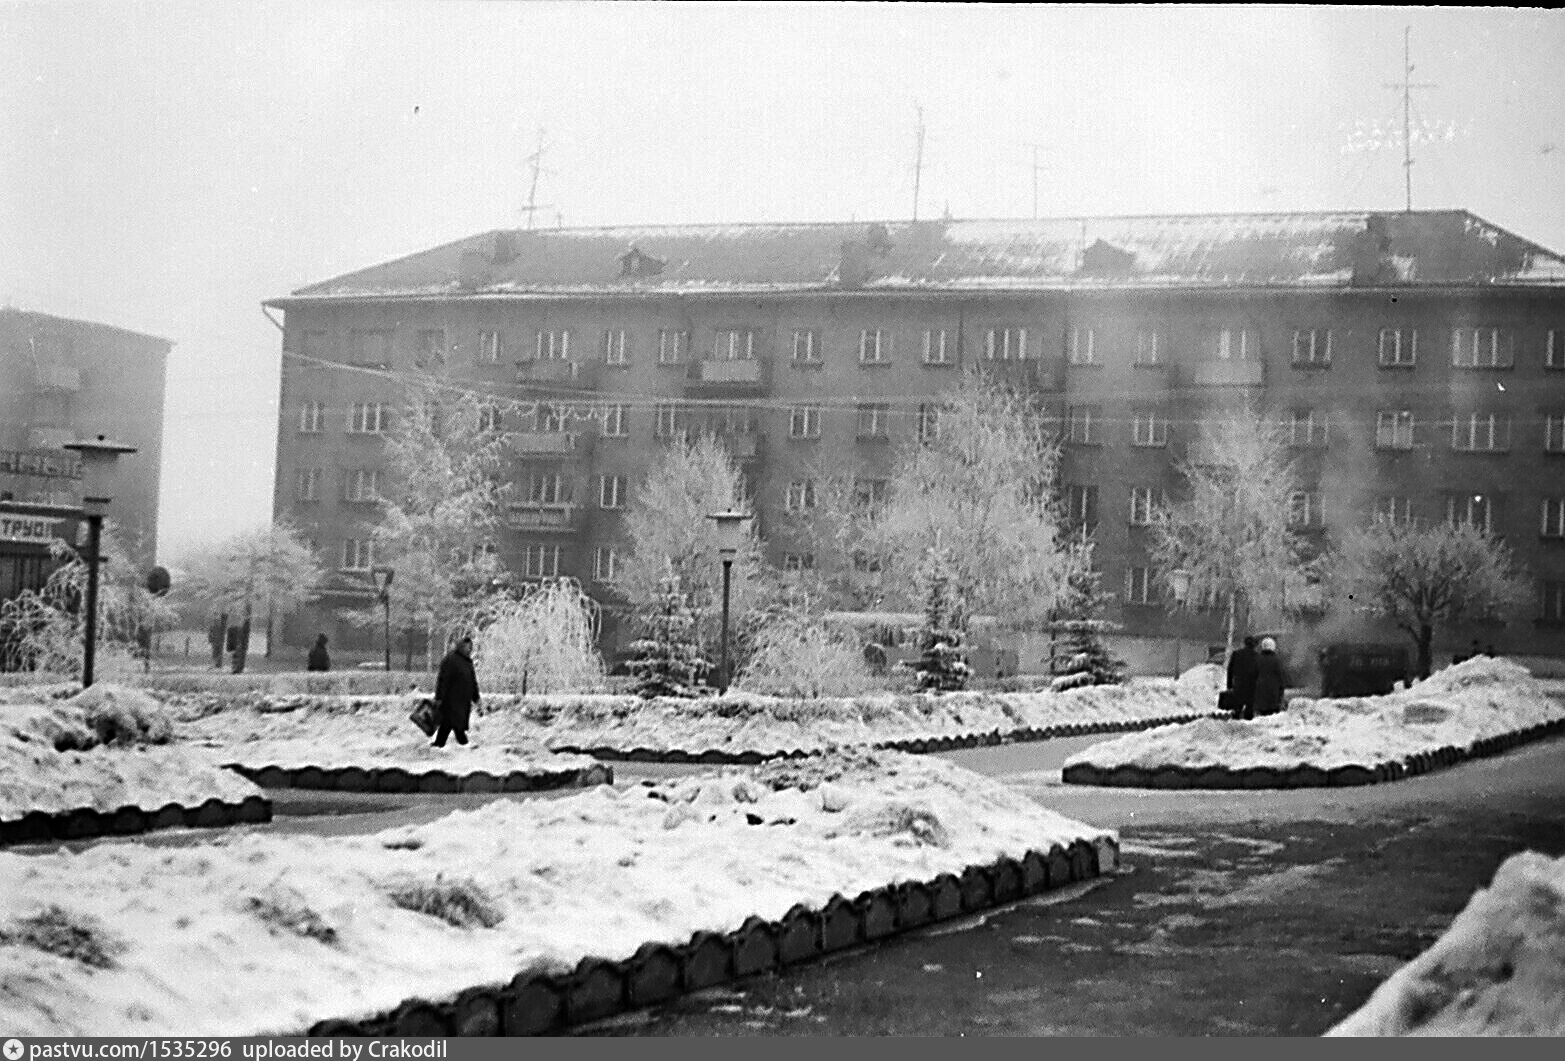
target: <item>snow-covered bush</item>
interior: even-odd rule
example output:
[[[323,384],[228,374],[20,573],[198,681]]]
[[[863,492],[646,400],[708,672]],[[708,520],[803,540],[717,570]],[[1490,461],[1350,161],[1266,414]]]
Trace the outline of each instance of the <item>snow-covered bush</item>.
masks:
[[[457,928],[477,926],[492,928],[504,920],[504,913],[492,897],[474,881],[468,878],[446,879],[438,875],[434,881],[403,879],[395,882],[387,889],[387,896],[393,904],[404,909],[438,918]]]
[[[700,694],[702,684],[711,668],[709,662],[703,658],[697,640],[696,618],[685,594],[679,590],[677,580],[670,574],[664,581],[660,597],[653,611],[642,618],[643,636],[628,646],[632,657],[630,668],[634,678],[633,692],[645,699],[660,697],[693,697]]]
[[[877,684],[858,646],[803,617],[785,616],[761,627],[752,638],[750,656],[735,685],[742,690],[776,696],[808,698],[857,696],[871,691]]]
[[[160,703],[142,691],[106,684],[96,684],[65,702],[84,712],[84,721],[102,745],[127,745],[166,744],[173,738],[172,721]]]
[[[572,578],[544,581],[519,598],[496,606],[493,619],[474,636],[473,660],[482,688],[535,693],[585,692],[605,688],[605,668],[595,645],[598,622],[598,606]]]

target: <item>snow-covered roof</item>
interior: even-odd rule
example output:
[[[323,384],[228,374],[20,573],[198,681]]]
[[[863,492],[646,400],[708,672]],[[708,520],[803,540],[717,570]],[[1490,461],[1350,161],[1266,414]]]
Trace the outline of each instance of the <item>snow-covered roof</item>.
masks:
[[[848,289],[878,292],[984,292],[1145,288],[1461,286],[1565,286],[1565,257],[1464,211],[1160,215],[1055,219],[653,226],[491,231],[304,287],[268,304],[282,307],[326,300],[404,298],[531,298],[729,294],[785,294]]]

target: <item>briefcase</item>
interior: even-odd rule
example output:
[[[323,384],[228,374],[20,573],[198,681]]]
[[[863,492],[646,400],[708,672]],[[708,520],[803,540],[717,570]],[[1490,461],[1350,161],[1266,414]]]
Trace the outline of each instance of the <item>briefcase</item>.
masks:
[[[1219,692],[1217,707],[1219,711],[1235,714],[1239,713],[1242,707],[1238,691],[1234,690],[1223,690]]]
[[[426,698],[420,700],[409,716],[411,721],[427,736],[433,736],[438,727],[439,709],[433,700]]]

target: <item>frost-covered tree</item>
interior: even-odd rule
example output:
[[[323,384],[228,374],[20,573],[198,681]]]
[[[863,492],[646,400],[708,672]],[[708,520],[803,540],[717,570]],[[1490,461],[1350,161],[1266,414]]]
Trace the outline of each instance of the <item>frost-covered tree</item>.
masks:
[[[1432,665],[1432,644],[1436,626],[1466,618],[1502,620],[1524,605],[1525,588],[1511,552],[1504,543],[1469,524],[1438,523],[1420,524],[1378,520],[1348,535],[1340,551],[1340,593],[1375,609],[1407,633],[1416,646],[1419,677],[1429,677]]]
[[[735,684],[739,689],[770,695],[803,698],[856,696],[870,691],[877,685],[857,641],[829,629],[805,608],[797,606],[776,609],[755,629],[744,666]]]
[[[660,584],[656,601],[639,614],[643,635],[629,646],[631,661],[629,665],[634,679],[633,690],[638,696],[649,699],[657,696],[692,697],[699,695],[711,667],[702,653],[696,630],[696,619],[676,574],[669,568]]]
[[[605,668],[596,647],[600,613],[598,604],[585,594],[574,579],[559,578],[524,587],[519,598],[507,597],[495,603],[488,618],[474,636],[473,657],[475,668],[483,675],[484,688],[515,690],[520,693],[594,692],[605,687]]]
[[[850,450],[826,447],[806,461],[801,474],[813,484],[815,505],[788,513],[786,519],[791,540],[817,560],[815,570],[797,573],[794,581],[829,607],[844,610],[874,610],[880,608],[886,596],[882,571],[872,533],[874,521],[884,503],[885,482],[870,478],[868,466]]]
[[[1188,604],[1198,607],[1226,607],[1227,649],[1233,649],[1236,627],[1255,613],[1286,614],[1319,604],[1317,563],[1309,556],[1309,544],[1292,521],[1293,497],[1300,490],[1283,426],[1244,412],[1232,417],[1203,423],[1199,441],[1177,466],[1184,480],[1183,497],[1153,509],[1151,548],[1153,567],[1166,586],[1171,572],[1182,568],[1191,575]]]
[[[971,676],[963,644],[968,618],[962,602],[950,593],[950,576],[951,559],[948,553],[938,548],[928,556],[921,581],[925,586],[924,622],[920,634],[920,659],[913,665],[919,690],[941,692],[965,689]]]
[[[205,602],[209,608],[226,613],[239,622],[242,643],[233,660],[236,672],[244,670],[251,621],[256,615],[282,619],[317,597],[325,572],[296,528],[281,519],[269,526],[237,534],[192,561],[187,579],[177,591],[184,599]]]
[[[1052,624],[1051,633],[1060,638],[1052,689],[1059,690],[1087,685],[1121,683],[1125,678],[1126,664],[1109,650],[1103,636],[1116,625],[1102,618],[1101,611],[1113,598],[1101,587],[1102,576],[1090,562],[1091,541],[1082,541],[1078,547],[1088,552],[1083,561],[1072,574],[1061,612],[1065,617]]]

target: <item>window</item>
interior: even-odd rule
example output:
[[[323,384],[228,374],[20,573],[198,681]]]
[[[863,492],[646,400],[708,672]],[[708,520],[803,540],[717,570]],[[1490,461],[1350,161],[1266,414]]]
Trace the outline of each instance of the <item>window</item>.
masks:
[[[1163,351],[1160,331],[1153,329],[1139,329],[1136,334],[1135,359],[1134,363],[1139,366],[1151,366],[1163,364]]]
[[[1098,487],[1094,485],[1068,484],[1065,491],[1066,511],[1066,519],[1073,527],[1090,530],[1095,527],[1098,521]]]
[[[753,407],[740,405],[715,407],[709,417],[709,423],[715,432],[725,435],[745,435],[755,432],[755,411]]]
[[[889,330],[881,329],[866,329],[861,332],[859,347],[859,361],[861,365],[870,364],[885,364],[891,361],[893,337]]]
[[[1565,453],[1565,413],[1545,413],[1544,418],[1544,451],[1552,453]]]
[[[616,549],[611,546],[600,545],[595,548],[594,554],[593,575],[594,580],[600,582],[613,582],[617,575],[618,559]]]
[[[610,404],[603,407],[602,420],[602,435],[606,437],[624,437],[628,436],[629,406],[625,404]]]
[[[1416,364],[1417,354],[1417,329],[1398,329],[1384,328],[1379,331],[1378,363],[1382,367],[1411,367]]]
[[[1376,521],[1389,523],[1395,525],[1406,525],[1412,523],[1411,499],[1405,496],[1395,495],[1382,495],[1376,498],[1374,517]]]
[[[625,477],[621,475],[599,475],[599,507],[605,509],[619,509],[624,507],[627,495],[627,482]]]
[[[660,329],[658,335],[658,363],[663,365],[682,364],[685,360],[688,347],[688,331],[673,329]]]
[[[1132,410],[1132,444],[1141,447],[1163,447],[1167,445],[1168,437],[1168,420],[1162,410],[1152,407],[1141,407]]]
[[[1565,538],[1565,497],[1544,498],[1541,503],[1541,536],[1547,538]]]
[[[1509,449],[1509,419],[1497,413],[1484,413],[1472,412],[1464,415],[1459,414],[1453,419],[1452,449],[1465,452],[1497,452]]]
[[[1151,587],[1152,581],[1150,568],[1145,566],[1131,566],[1126,573],[1126,602],[1134,604],[1147,604],[1152,603]]]
[[[796,329],[793,334],[792,359],[795,364],[806,365],[816,365],[821,362],[820,337],[818,330],[808,329]]]
[[[1377,412],[1376,427],[1376,448],[1386,450],[1412,450],[1414,443],[1414,422],[1412,410],[1383,410]]]
[[[1539,582],[1540,610],[1540,621],[1554,623],[1565,623],[1565,581],[1543,580]]]
[[[1492,328],[1455,328],[1452,333],[1452,362],[1453,367],[1478,368],[1511,368],[1514,362],[1512,333],[1508,329]]]
[[[663,403],[656,406],[655,411],[655,434],[658,438],[671,439],[680,433],[682,417],[680,407],[674,404]]]
[[[321,474],[321,468],[301,468],[296,470],[295,499],[299,501],[313,502],[319,499],[318,491]]]
[[[790,411],[789,436],[794,439],[819,438],[821,433],[821,409],[815,406],[794,406]]]
[[[755,331],[745,328],[719,329],[715,332],[712,359],[720,361],[753,360],[755,355]]]
[[[498,330],[484,330],[479,332],[477,352],[477,361],[481,364],[499,364],[503,353],[503,344],[501,334]]]
[[[1325,414],[1318,416],[1310,409],[1296,409],[1289,412],[1290,447],[1299,448],[1314,448],[1323,447],[1328,444],[1328,423]]]
[[[992,327],[984,330],[984,359],[994,361],[1027,360],[1027,329],[1022,327]]]
[[[534,359],[540,361],[556,361],[569,359],[570,331],[565,329],[539,329],[536,334]]]
[[[791,481],[788,486],[786,496],[786,508],[790,511],[800,511],[814,509],[816,501],[814,480],[810,479]]]
[[[1452,524],[1473,526],[1487,533],[1491,529],[1494,504],[1491,496],[1479,493],[1447,495],[1447,521]]]
[[[889,436],[890,404],[860,404],[857,408],[857,436],[861,439],[883,439]]]
[[[857,507],[868,510],[874,510],[883,506],[887,502],[889,485],[887,480],[881,479],[857,479],[854,483],[854,502]]]
[[[373,541],[366,539],[344,539],[342,550],[341,569],[345,571],[368,571],[374,566]]]
[[[496,405],[483,404],[478,407],[478,428],[480,432],[495,433],[503,430],[503,413],[501,408]]]
[[[1322,501],[1319,492],[1295,491],[1289,495],[1289,525],[1296,527],[1319,527],[1323,521]]]
[[[387,330],[351,330],[350,335],[350,353],[351,363],[360,366],[386,368],[391,366],[391,347],[392,333]]]
[[[1067,407],[1067,441],[1072,444],[1093,445],[1100,442],[1102,412],[1100,406],[1087,406],[1078,405]]]
[[[351,434],[371,434],[383,432],[389,424],[389,409],[382,403],[356,403],[350,408],[347,427],[347,432]]]
[[[1330,329],[1320,328],[1316,329],[1298,329],[1293,332],[1292,353],[1292,364],[1296,367],[1329,367],[1331,360],[1332,334]]]
[[[535,428],[538,433],[551,434],[563,433],[565,429],[566,408],[558,406],[541,404],[537,408],[535,414]]]
[[[1132,487],[1129,524],[1133,526],[1149,526],[1153,521],[1154,512],[1161,506],[1163,497],[1161,489],[1153,487]]]
[[[938,437],[940,412],[938,405],[933,403],[921,403],[918,410],[916,422],[916,430],[917,438],[921,441],[929,441]]]
[[[523,550],[523,576],[529,578],[542,578],[557,577],[559,573],[561,552],[561,547],[557,544],[529,544]]]
[[[816,565],[814,553],[800,553],[786,552],[783,558],[783,568],[785,572],[791,572],[795,573],[815,570]]]
[[[604,364],[614,366],[625,366],[628,362],[628,355],[627,332],[623,329],[606,329],[603,334],[602,352]]]
[[[358,503],[373,502],[379,500],[378,481],[378,471],[374,469],[354,469],[346,471],[344,479],[343,501]]]
[[[311,400],[303,403],[300,409],[300,416],[299,429],[300,433],[320,433],[323,429],[325,414],[325,407],[323,402]]]
[[[561,471],[535,471],[529,476],[528,504],[551,505],[568,504],[571,500],[570,482]]]
[[[1258,352],[1252,333],[1245,329],[1225,328],[1208,333],[1207,352],[1209,358],[1223,361],[1238,360],[1248,360]]]
[[[1547,334],[1544,368],[1554,370],[1560,370],[1565,369],[1565,329],[1550,329]]]
[[[1095,333],[1092,328],[1072,327],[1069,334],[1068,353],[1068,362],[1073,365],[1097,365],[1095,345]]]
[[[949,365],[955,363],[955,343],[947,329],[927,329],[923,332],[922,355],[922,363],[926,365]]]
[[[415,365],[420,368],[433,368],[444,364],[446,357],[446,332],[442,329],[425,329],[417,331],[415,347]]]

